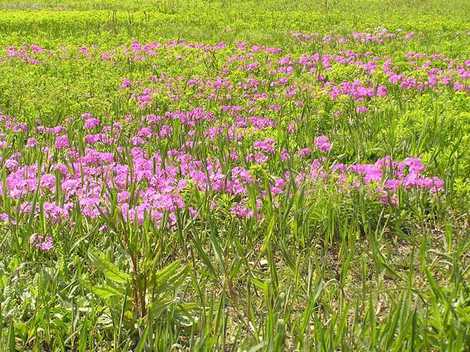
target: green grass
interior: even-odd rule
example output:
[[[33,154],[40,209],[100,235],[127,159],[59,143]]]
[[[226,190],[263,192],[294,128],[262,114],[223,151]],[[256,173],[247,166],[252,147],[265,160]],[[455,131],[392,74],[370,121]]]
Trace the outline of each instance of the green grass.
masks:
[[[110,213],[95,220],[85,217],[76,204],[67,222],[49,222],[43,209],[46,197],[63,203],[64,193],[31,193],[27,199],[41,208],[37,216],[20,215],[20,200],[1,194],[0,212],[18,216],[17,223],[0,222],[0,351],[465,351],[470,351],[470,182],[470,94],[445,87],[421,92],[389,85],[389,95],[369,101],[366,115],[356,114],[354,102],[344,99],[332,103],[323,87],[305,72],[296,71],[293,76],[305,104],[302,108],[267,84],[259,89],[271,95],[267,102],[254,103],[252,115],[270,117],[277,125],[264,131],[247,130],[247,138],[239,143],[220,137],[212,142],[203,136],[205,125],[193,128],[198,145],[191,151],[199,160],[222,159],[227,170],[237,165],[226,156],[234,149],[249,154],[252,142],[269,137],[293,150],[311,145],[314,137],[325,133],[334,144],[327,163],[372,163],[388,154],[398,161],[411,156],[420,157],[427,166],[427,174],[443,178],[446,188],[438,196],[423,192],[400,192],[399,207],[385,207],[373,200],[367,189],[340,190],[332,180],[298,186],[290,179],[286,194],[276,199],[268,187],[274,176],[310,169],[307,161],[297,157],[282,163],[278,155],[264,165],[246,165],[261,183],[249,187],[247,198],[253,208],[259,194],[265,194],[257,219],[238,219],[229,211],[237,196],[199,191],[191,183],[184,192],[185,202],[196,206],[200,216],[192,220],[186,207],[177,213],[175,227],[155,226],[147,217],[142,224],[120,221],[115,190],[100,190],[110,196]],[[233,54],[238,41],[283,48],[283,54],[298,58],[304,53],[336,54],[348,49],[393,60],[396,67],[416,77],[427,73],[414,69],[406,59],[407,51],[441,55],[460,64],[470,59],[470,2],[462,0],[332,1],[189,1],[185,0],[73,1],[0,1],[0,112],[27,124],[29,132],[13,132],[1,121],[0,132],[8,147],[0,149],[2,190],[10,173],[3,162],[19,151],[23,163],[39,163],[60,178],[50,165],[68,160],[65,151],[54,150],[54,136],[33,132],[34,125],[63,125],[73,147],[83,154],[85,130],[79,115],[88,111],[105,123],[119,122],[124,126],[117,143],[129,148],[118,151],[115,145],[99,145],[98,149],[111,152],[124,164],[131,163],[130,139],[144,124],[146,114],[190,109],[200,106],[215,113],[221,126],[234,123],[232,116],[220,113],[220,105],[231,105],[222,97],[212,100],[183,85],[188,79],[215,80]],[[393,40],[383,43],[324,43],[321,39],[303,44],[292,37],[292,31],[346,36],[355,31],[375,33],[382,26],[394,33],[416,32],[412,40]],[[165,49],[142,61],[132,61],[126,51],[133,41],[166,43],[174,39],[213,44],[224,41],[228,48],[213,52],[181,47]],[[358,79],[376,84],[388,82],[380,69],[369,77],[356,67],[334,64],[327,78],[336,83]],[[154,140],[143,147],[150,153],[158,152],[170,160],[168,149],[179,148],[188,137],[188,129],[175,121],[171,138]],[[252,75],[234,64],[226,78],[236,85],[253,76],[269,83],[268,56],[262,53],[253,55],[262,67]],[[49,52],[36,55],[42,64],[31,65],[19,59],[6,58],[6,48],[35,44],[45,47]],[[156,91],[153,103],[142,111],[127,91],[118,88],[124,77],[136,82],[135,93],[148,86]],[[33,248],[29,241],[34,232],[53,236],[55,248],[44,253]],[[26,138],[33,136],[52,150],[50,160],[42,150],[25,148]],[[232,103],[249,106],[240,89],[234,90]],[[85,59],[79,52],[81,45],[91,47],[92,55]],[[289,133],[285,127],[293,121],[300,126],[297,132]],[[131,188],[132,195],[148,185],[137,182]],[[283,106],[279,113],[268,109],[271,103]],[[148,79],[152,76],[167,77],[164,83]],[[113,61],[101,60],[102,53],[112,54]],[[446,68],[445,58],[435,64]]]

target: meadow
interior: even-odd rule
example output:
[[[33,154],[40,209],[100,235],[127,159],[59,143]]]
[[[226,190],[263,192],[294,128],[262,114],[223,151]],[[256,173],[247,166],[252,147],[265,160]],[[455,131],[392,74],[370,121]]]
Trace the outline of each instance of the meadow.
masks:
[[[0,351],[470,351],[470,1],[461,0],[329,0],[319,1],[83,0],[0,1]]]

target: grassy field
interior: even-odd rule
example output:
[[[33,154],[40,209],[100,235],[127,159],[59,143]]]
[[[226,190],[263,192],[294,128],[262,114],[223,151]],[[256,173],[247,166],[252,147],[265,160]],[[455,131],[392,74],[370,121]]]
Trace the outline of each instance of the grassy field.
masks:
[[[470,351],[470,1],[462,0],[333,0],[311,1],[68,0],[0,1],[0,351]]]

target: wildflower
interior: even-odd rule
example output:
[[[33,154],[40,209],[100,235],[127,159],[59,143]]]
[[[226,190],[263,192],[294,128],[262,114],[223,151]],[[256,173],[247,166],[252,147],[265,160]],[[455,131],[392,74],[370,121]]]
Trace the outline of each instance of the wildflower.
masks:
[[[383,97],[387,95],[388,93],[388,92],[387,88],[383,85],[379,85],[377,88],[376,95],[380,97]]]
[[[69,141],[67,136],[65,135],[61,135],[63,136],[58,136],[56,139],[55,145],[56,149],[64,149],[69,147]]]
[[[137,136],[141,138],[148,138],[152,136],[152,129],[148,127],[143,127],[138,131]]]
[[[317,149],[322,152],[329,152],[331,149],[331,144],[327,136],[321,135],[323,136],[316,137],[314,143]]]
[[[41,176],[40,183],[40,187],[48,190],[51,191],[55,188],[56,180],[55,176],[51,174],[43,174],[45,175]]]
[[[288,133],[292,134],[296,132],[297,131],[297,127],[294,122],[290,122],[288,125],[287,129]]]
[[[239,160],[239,156],[237,151],[235,150],[231,150],[230,153],[230,158],[232,161],[236,161]]]
[[[44,252],[48,252],[54,248],[53,238],[50,236],[41,235],[37,234],[33,234],[30,238],[30,242],[31,246]]]
[[[281,161],[285,161],[289,159],[289,154],[287,150],[285,149],[283,149],[280,154]]]
[[[390,194],[386,192],[384,192],[379,195],[379,201],[385,206],[389,205],[387,206],[397,207],[398,205],[398,196],[395,194]]]
[[[119,193],[118,194],[117,200],[119,204],[127,203],[130,198],[130,193],[127,191],[123,191]]]
[[[34,148],[37,144],[37,140],[35,138],[31,137],[32,138],[28,138],[26,145],[26,147],[30,148]]]
[[[127,79],[123,79],[123,81],[121,83],[120,87],[124,89],[124,88],[128,88],[131,87],[132,83],[131,80],[130,80],[126,78]]]
[[[396,192],[402,183],[401,180],[395,179],[388,179],[390,180],[386,180],[384,185],[386,190],[390,191],[391,192]]]
[[[10,218],[9,218],[8,214],[4,213],[0,213],[0,222],[5,222],[5,223],[9,222]]]
[[[276,179],[274,184],[271,188],[270,190],[272,195],[274,195],[281,194],[286,184],[286,182],[284,179],[280,178]]]
[[[368,110],[369,109],[365,106],[360,106],[356,107],[356,112],[359,113],[366,113]]]
[[[408,166],[409,172],[413,174],[421,174],[425,169],[425,167],[421,160],[419,158],[409,157],[410,158],[406,158],[403,162],[404,165]]]
[[[85,129],[91,129],[96,127],[99,126],[100,122],[100,120],[96,118],[87,118],[85,121],[84,125]]]
[[[97,218],[100,214],[99,209],[98,207],[100,203],[100,199],[96,197],[88,197],[84,198],[81,198],[79,202],[81,212],[84,216],[94,219],[92,218]]]
[[[300,149],[298,152],[298,154],[301,158],[305,158],[309,156],[311,153],[311,149],[307,147],[307,148]]]
[[[10,171],[14,171],[18,168],[19,164],[15,159],[11,158],[10,158],[5,161],[5,167]]]
[[[232,205],[231,212],[232,214],[239,218],[243,218],[248,219],[253,217],[254,213],[255,212],[251,209],[239,203],[238,203],[233,206]]]
[[[159,132],[159,136],[160,138],[164,138],[169,137],[172,133],[172,127],[168,125],[162,125]]]
[[[196,219],[197,218],[199,214],[198,210],[192,207],[190,207],[189,206],[188,211],[192,219]]]
[[[68,210],[50,202],[45,202],[43,206],[45,217],[53,222],[59,222],[68,218],[69,214],[68,215]]]
[[[105,233],[109,231],[109,227],[105,224],[104,224],[100,226],[99,231],[101,233]]]
[[[258,152],[254,154],[254,161],[258,164],[262,164],[268,161],[269,157],[266,155],[260,152]]]
[[[271,138],[270,138],[263,140],[259,141],[255,141],[253,145],[255,149],[257,149],[267,153],[274,153],[275,141]]]

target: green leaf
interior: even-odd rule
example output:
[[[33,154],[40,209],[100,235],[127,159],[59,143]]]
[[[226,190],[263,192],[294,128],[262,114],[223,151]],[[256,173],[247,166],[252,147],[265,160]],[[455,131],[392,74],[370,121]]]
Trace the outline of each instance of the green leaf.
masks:
[[[159,287],[175,287],[179,286],[181,277],[182,278],[186,270],[186,266],[181,265],[180,261],[174,261],[158,271],[155,275],[155,284]]]
[[[144,350],[146,341],[148,336],[149,331],[149,327],[147,326],[137,346],[135,351],[138,352],[140,352]]]
[[[16,351],[15,332],[13,321],[9,323],[11,324],[10,325],[8,333],[8,338],[9,350],[10,352],[14,352]]]
[[[103,299],[108,299],[115,296],[122,296],[123,294],[124,293],[110,286],[98,286],[96,287],[91,287],[91,291],[99,297]]]
[[[104,255],[90,251],[89,251],[88,255],[93,264],[100,270],[107,279],[116,283],[123,284],[127,283],[130,279],[129,274],[123,272],[115,265],[106,259]]]

